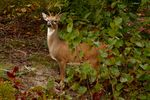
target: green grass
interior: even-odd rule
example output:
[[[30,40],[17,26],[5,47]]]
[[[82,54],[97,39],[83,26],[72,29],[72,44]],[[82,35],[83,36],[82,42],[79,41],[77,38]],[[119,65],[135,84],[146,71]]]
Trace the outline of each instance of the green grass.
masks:
[[[7,70],[11,68],[13,65],[14,64],[4,62],[0,62],[0,77],[5,78],[6,78],[6,74],[5,74]]]
[[[55,62],[50,60],[50,56],[47,56],[43,54],[38,53],[34,53],[32,54],[27,58],[29,62],[31,62],[33,66],[40,65],[38,64],[46,66],[47,67],[51,67],[56,66]]]

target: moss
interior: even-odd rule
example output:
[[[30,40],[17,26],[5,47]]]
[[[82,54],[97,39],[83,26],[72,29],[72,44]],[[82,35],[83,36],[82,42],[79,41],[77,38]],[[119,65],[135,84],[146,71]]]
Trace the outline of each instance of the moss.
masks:
[[[0,100],[15,100],[15,96],[16,92],[15,87],[14,89],[11,83],[7,81],[4,82],[0,82]]]

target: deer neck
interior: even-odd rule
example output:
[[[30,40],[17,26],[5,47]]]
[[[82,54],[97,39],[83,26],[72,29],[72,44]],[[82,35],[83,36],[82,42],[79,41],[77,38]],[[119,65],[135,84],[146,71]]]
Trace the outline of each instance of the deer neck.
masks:
[[[48,40],[51,39],[53,39],[51,38],[57,35],[57,30],[50,27],[48,27],[47,30],[47,36]]]
[[[54,42],[59,40],[59,38],[57,32],[58,28],[56,27],[57,28],[48,27],[47,30],[47,40],[48,44],[50,44]]]

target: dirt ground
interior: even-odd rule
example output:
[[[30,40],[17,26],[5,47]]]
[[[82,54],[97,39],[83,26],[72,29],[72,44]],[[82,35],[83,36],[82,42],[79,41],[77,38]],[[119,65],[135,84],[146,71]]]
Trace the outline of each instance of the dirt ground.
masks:
[[[8,19],[5,19],[1,17],[0,20],[0,70],[0,74],[2,77],[6,77],[6,76],[3,72],[11,69],[16,66],[20,67],[19,68],[19,77],[24,85],[25,85],[26,89],[30,88],[34,86],[46,86],[49,79],[52,79],[57,80],[59,77],[59,71],[58,66],[55,62],[51,60],[48,54],[48,50],[46,42],[46,33],[45,31],[43,32],[40,31],[41,21],[38,22],[27,19],[21,20],[23,19],[17,19],[12,21],[8,21]]]

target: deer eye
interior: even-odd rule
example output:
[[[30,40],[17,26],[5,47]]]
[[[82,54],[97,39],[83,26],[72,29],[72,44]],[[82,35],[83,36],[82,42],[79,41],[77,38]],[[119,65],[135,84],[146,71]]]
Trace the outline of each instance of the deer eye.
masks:
[[[52,22],[55,24],[58,22],[55,20]]]

